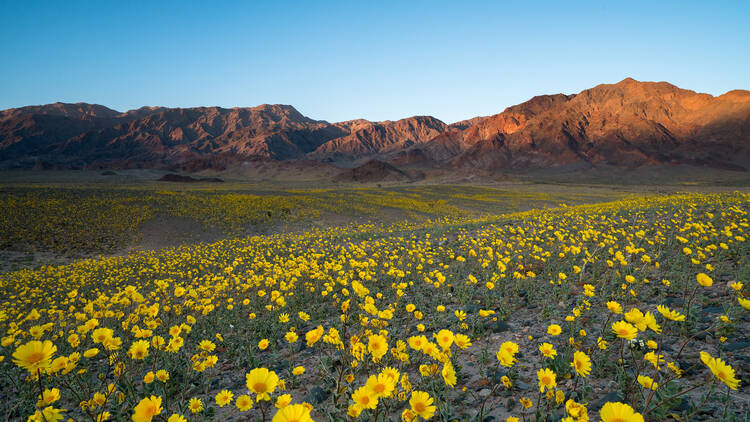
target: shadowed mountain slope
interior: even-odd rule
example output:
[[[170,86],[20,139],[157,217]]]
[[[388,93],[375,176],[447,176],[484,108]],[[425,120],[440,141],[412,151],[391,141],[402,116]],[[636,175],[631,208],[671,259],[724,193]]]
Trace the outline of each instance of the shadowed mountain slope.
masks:
[[[679,88],[666,82],[639,82],[629,78],[615,84],[605,84],[571,95],[542,95],[492,116],[478,117],[448,125],[430,116],[416,116],[394,121],[371,122],[363,119],[334,123],[307,118],[290,105],[264,105],[248,108],[199,107],[195,108],[144,107],[123,113],[95,104],[53,104],[0,111],[0,168],[177,168],[185,170],[224,169],[248,160],[266,159],[275,161],[311,160],[353,167],[374,158],[395,165],[449,168],[476,168],[495,171],[563,166],[590,166],[605,165],[631,168],[648,165],[675,164],[701,165],[738,170],[750,168],[750,91],[736,90],[717,97]]]

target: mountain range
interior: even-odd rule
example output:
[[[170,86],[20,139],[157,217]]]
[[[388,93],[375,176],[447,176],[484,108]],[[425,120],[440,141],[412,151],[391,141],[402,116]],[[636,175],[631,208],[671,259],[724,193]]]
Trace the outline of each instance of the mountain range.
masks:
[[[247,161],[328,163],[341,167],[353,167],[375,160],[397,167],[475,168],[494,172],[576,165],[628,167],[681,164],[739,170],[750,169],[750,91],[735,90],[716,97],[680,88],[665,82],[641,82],[628,78],[616,84],[602,84],[575,94],[540,95],[497,114],[448,124],[429,116],[416,116],[394,121],[374,122],[362,119],[333,123],[307,118],[290,105],[264,105],[247,108],[198,107],[194,108],[144,107],[122,113],[96,104],[53,104],[0,110],[0,169],[88,168],[151,168],[184,170],[225,169]]]

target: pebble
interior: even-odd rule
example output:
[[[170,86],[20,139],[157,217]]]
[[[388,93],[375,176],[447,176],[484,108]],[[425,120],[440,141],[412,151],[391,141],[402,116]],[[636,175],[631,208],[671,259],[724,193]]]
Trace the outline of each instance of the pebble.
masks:
[[[519,380],[519,381],[516,382],[516,386],[520,389],[524,391],[532,389],[531,388],[531,386],[527,383]]]
[[[493,368],[488,371],[488,375],[494,383],[499,383],[502,377],[503,376],[507,374],[507,372],[504,368],[500,367],[497,368]]]
[[[750,342],[731,342],[733,343],[728,343],[724,345],[724,349],[728,351],[736,351],[744,349],[750,347]]]
[[[328,396],[328,392],[319,386],[314,386],[311,390],[306,399],[309,402],[317,404],[321,403],[326,400]]]
[[[723,307],[719,306],[709,306],[703,308],[703,312],[705,313],[718,314],[724,313]]]
[[[608,393],[602,397],[593,402],[589,410],[593,410],[598,411],[605,403],[610,402],[621,402],[622,400],[619,393],[617,391],[613,391]]]
[[[510,330],[511,326],[507,323],[503,321],[498,321],[493,324],[492,327],[492,331],[495,333],[505,332]]]

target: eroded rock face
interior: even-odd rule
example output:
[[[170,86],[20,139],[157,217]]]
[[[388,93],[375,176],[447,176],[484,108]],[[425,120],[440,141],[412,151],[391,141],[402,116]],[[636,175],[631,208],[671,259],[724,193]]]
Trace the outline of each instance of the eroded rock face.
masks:
[[[307,118],[288,104],[226,109],[217,107],[181,108],[146,107],[122,113],[98,105],[59,103],[0,111],[0,168],[168,168],[184,170],[225,169],[249,159],[288,160],[311,160],[352,165],[375,159],[397,165],[494,170],[549,167],[583,163],[589,165],[604,164],[625,167],[677,163],[736,169],[750,168],[750,91],[735,90],[717,97],[678,88],[665,82],[639,82],[628,78],[618,83],[600,85],[573,95],[542,95],[492,116],[479,117],[448,125],[433,117],[417,116],[395,121],[373,122],[361,119],[332,124]]]
[[[343,135],[342,131],[325,122],[319,122],[305,117],[291,106],[277,105],[266,105],[250,108],[223,109],[218,107],[177,109],[161,108],[143,108],[122,113],[113,112],[89,112],[85,110],[99,110],[100,106],[83,104],[69,105],[53,105],[6,110],[0,113],[0,161],[17,160],[47,160],[60,165],[108,166],[117,167],[144,166],[156,167],[213,157],[232,156],[262,156],[278,159],[295,157],[313,150],[326,140]],[[75,114],[67,109],[84,110]]]
[[[665,82],[653,83],[626,79],[618,83],[601,85],[574,95],[539,96],[461,129],[450,129],[423,146],[414,147],[433,160],[446,161],[457,167],[477,167],[490,169],[558,166],[581,162],[629,167],[669,163],[695,164],[737,169],[750,165],[750,91],[733,91],[718,97],[681,89]]]
[[[402,150],[414,145],[420,145],[430,140],[445,130],[448,126],[441,121],[429,116],[416,116],[396,121],[370,122],[357,121],[356,125],[350,125],[346,122],[336,124],[337,126],[350,128],[351,134],[330,140],[319,147],[308,156],[313,159],[326,160],[347,159],[352,161],[368,156]]]
[[[180,167],[188,169],[222,168],[247,158],[269,158],[275,160],[302,159],[307,154],[320,160],[333,161],[337,156],[355,160],[364,156],[406,147],[429,140],[446,128],[444,123],[431,117],[414,117],[392,122],[372,122],[361,120],[332,124],[307,118],[289,105],[263,105],[258,107],[226,109],[215,107],[178,109],[147,107],[122,113],[101,106],[86,104],[53,104],[0,111],[0,160],[5,166],[54,168],[62,166],[91,167]]]

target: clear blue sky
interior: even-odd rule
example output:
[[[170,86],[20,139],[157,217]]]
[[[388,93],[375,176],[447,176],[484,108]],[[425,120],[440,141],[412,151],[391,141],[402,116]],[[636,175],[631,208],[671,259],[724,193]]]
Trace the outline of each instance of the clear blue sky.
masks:
[[[121,111],[146,105],[180,107],[217,105],[227,107],[274,103],[291,104],[308,117],[333,121],[361,118],[373,120],[396,119],[418,114],[432,115],[447,122],[500,112],[506,107],[545,93],[574,93],[601,83],[614,83],[628,76],[641,80],[666,80],[684,88],[717,95],[732,89],[750,89],[750,1],[557,2],[359,1],[324,2],[244,1],[49,1],[0,0],[0,109],[59,101],[99,103]]]

